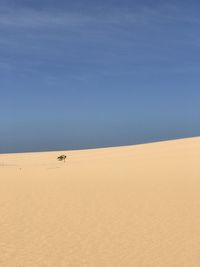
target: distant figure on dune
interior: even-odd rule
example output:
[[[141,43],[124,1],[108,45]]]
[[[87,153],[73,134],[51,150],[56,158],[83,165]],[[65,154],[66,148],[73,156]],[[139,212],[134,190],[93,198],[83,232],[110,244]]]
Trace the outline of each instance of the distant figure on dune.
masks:
[[[64,163],[67,157],[66,155],[61,155],[57,157],[57,160],[62,161],[64,161]]]

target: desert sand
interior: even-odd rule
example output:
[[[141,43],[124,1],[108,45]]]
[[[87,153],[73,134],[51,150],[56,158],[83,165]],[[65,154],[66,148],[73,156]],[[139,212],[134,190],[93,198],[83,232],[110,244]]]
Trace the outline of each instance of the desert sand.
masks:
[[[95,266],[104,267],[156,267],[166,266],[195,267],[200,266],[200,138],[190,138],[185,139],[132,146],[76,151],[34,153],[14,154],[0,154],[0,267],[44,267],[49,266],[56,267]],[[56,157],[64,153],[68,156],[66,163],[57,161]]]

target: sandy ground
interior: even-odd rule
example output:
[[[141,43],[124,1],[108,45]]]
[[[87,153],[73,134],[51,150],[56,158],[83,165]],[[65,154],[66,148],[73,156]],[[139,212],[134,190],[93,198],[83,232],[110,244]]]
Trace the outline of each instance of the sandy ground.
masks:
[[[65,152],[68,157],[66,163],[59,162],[55,159],[63,152],[55,152],[0,155],[0,267],[18,267],[44,267],[48,266],[57,267],[89,266],[94,267],[138,267],[142,266],[149,267],[171,266],[190,267],[200,266],[200,138],[186,139],[135,146]]]

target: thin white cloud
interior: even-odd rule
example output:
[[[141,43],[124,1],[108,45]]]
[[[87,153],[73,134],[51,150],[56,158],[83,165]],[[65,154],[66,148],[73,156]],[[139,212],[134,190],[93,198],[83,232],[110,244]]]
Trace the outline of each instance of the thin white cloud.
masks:
[[[122,9],[115,8],[108,10],[95,10],[92,12],[84,13],[80,11],[75,13],[71,11],[59,11],[53,10],[39,11],[32,9],[26,9],[12,10],[6,9],[0,12],[0,27],[15,27],[29,28],[51,27],[76,27],[80,26],[89,25],[93,26],[97,24],[107,24],[116,25],[144,23],[150,20],[154,20],[159,17],[160,10],[157,10],[146,8],[137,11],[126,9]]]
[[[0,27],[2,28],[6,27],[11,28],[30,28],[35,29],[52,28],[50,29],[59,28],[67,28],[72,30],[78,28],[88,26],[94,27],[96,25],[116,26],[131,25],[138,25],[157,24],[181,22],[190,23],[200,23],[200,19],[191,15],[189,13],[183,12],[175,6],[169,6],[165,5],[165,6],[157,8],[143,7],[137,10],[129,9],[125,9],[114,8],[107,10],[104,9],[90,10],[91,11],[86,13],[79,11],[75,12],[64,10],[63,11],[53,10],[37,11],[39,10],[20,8],[22,9],[4,9],[0,11]]]
[[[75,12],[68,10],[47,10],[41,11],[23,8],[14,10],[6,9],[0,12],[0,30],[3,30],[0,39],[0,50],[3,46],[1,56],[4,57],[4,51],[10,52],[14,51],[15,55],[9,59],[12,63],[12,68],[18,70],[18,62],[21,62],[25,69],[24,71],[37,71],[40,66],[48,66],[56,61],[55,68],[65,69],[66,65],[74,62],[81,65],[94,63],[99,65],[101,72],[106,64],[108,74],[111,66],[119,64],[129,64],[136,65],[140,62],[147,65],[153,62],[163,62],[168,60],[171,50],[178,49],[173,46],[183,45],[187,42],[193,46],[197,43],[194,37],[190,39],[185,37],[189,36],[190,32],[185,31],[184,36],[174,36],[167,40],[168,45],[163,44],[163,40],[159,40],[159,36],[164,36],[163,29],[163,24],[171,24],[173,28],[174,23],[180,22],[197,24],[200,21],[185,11],[183,12],[176,7],[167,5],[162,7],[156,8],[143,7],[137,10],[113,8],[108,10],[103,9],[91,10],[85,13],[78,10]],[[129,74],[141,72],[137,67],[124,72]],[[6,64],[1,63],[0,69],[9,69]],[[158,29],[158,43],[154,38]],[[170,37],[170,30],[167,35]]]
[[[87,23],[89,18],[87,17],[69,13],[56,13],[46,12],[31,10],[25,9],[27,10],[22,10],[15,12],[10,12],[4,13],[0,15],[0,26],[3,27],[3,26],[12,27],[31,28],[50,27],[55,26],[53,27],[66,26],[71,27],[75,26],[80,25],[83,23]]]

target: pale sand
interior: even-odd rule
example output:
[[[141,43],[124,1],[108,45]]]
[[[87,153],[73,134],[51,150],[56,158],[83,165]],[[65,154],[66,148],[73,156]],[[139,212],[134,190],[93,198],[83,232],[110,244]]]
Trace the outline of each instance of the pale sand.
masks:
[[[44,267],[48,266],[57,267],[89,266],[94,267],[136,267],[143,266],[147,267],[168,266],[193,267],[200,266],[200,138],[193,138],[135,146],[102,149],[64,152],[69,156],[66,163],[58,162],[56,158],[61,152],[0,155],[0,267],[18,267]]]

